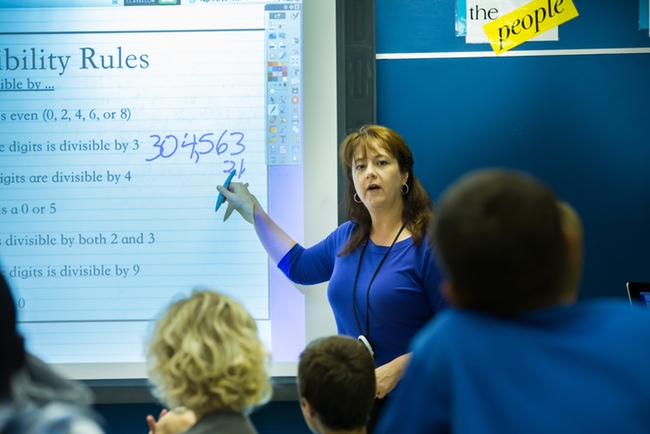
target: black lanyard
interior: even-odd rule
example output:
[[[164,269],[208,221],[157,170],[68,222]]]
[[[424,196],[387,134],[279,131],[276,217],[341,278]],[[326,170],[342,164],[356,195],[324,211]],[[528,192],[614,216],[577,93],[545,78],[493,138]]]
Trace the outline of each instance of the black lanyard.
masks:
[[[366,293],[366,334],[363,333],[358,315],[355,298],[358,278],[363,257],[367,246],[368,240],[364,241],[355,277],[352,295],[352,303],[356,321],[360,334],[366,337],[370,341],[369,312],[369,295],[371,286],[388,255],[394,245],[405,227],[405,224],[403,224],[396,236],[377,267],[369,283]]]

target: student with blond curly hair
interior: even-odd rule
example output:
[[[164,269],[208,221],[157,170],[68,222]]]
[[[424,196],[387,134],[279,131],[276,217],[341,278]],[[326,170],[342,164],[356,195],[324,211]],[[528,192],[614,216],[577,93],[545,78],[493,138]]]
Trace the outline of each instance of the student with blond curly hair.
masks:
[[[209,290],[195,291],[190,297],[174,302],[156,323],[147,356],[150,381],[155,387],[155,393],[164,404],[175,410],[162,415],[157,426],[148,419],[152,431],[162,433],[163,421],[176,413],[176,409],[181,408],[189,428],[187,434],[219,433],[238,434],[256,434],[256,430],[248,417],[248,413],[256,406],[265,403],[270,397],[272,390],[267,370],[268,353],[258,336],[256,323],[242,305],[225,295]]]

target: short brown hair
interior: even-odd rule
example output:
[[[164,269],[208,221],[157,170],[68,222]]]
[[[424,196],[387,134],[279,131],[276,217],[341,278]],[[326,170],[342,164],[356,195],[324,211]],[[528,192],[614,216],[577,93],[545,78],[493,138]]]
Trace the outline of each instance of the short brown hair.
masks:
[[[470,307],[504,313],[514,313],[556,304],[563,290],[563,284],[567,270],[567,254],[563,240],[561,216],[554,193],[539,181],[527,174],[510,170],[486,169],[468,173],[448,188],[440,202],[437,218],[432,237],[448,276],[462,304]]]
[[[358,428],[366,425],[373,405],[376,393],[376,383],[374,362],[367,348],[360,342],[348,336],[331,336],[314,341],[301,353],[298,369],[298,383],[300,396],[308,401],[317,413],[322,423],[333,430],[348,430]]]

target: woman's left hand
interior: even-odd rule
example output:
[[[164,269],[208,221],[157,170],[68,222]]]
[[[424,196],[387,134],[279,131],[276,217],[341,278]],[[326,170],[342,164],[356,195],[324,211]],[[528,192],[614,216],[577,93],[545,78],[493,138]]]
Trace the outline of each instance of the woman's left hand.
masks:
[[[391,391],[393,390],[402,377],[412,354],[408,353],[394,359],[391,361],[375,369],[377,385],[377,398],[382,399]]]

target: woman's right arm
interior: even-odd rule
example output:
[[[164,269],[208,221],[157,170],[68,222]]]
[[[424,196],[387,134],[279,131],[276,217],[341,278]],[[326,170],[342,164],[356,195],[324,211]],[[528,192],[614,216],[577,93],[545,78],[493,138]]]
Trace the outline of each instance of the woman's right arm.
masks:
[[[276,264],[287,254],[296,243],[283,229],[278,226],[264,210],[255,197],[250,193],[246,184],[231,182],[227,190],[222,186],[217,187],[218,191],[224,196],[227,202],[228,206],[224,219],[224,222],[228,217],[233,209],[237,210],[245,220],[254,225],[256,233],[259,239],[272,261]]]

